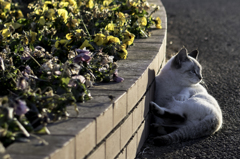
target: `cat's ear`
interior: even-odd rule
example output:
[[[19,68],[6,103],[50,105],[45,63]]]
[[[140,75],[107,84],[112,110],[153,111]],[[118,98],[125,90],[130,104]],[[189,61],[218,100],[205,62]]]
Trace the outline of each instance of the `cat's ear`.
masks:
[[[187,53],[187,52],[186,48],[182,48],[179,52],[174,58],[172,65],[176,68],[179,69],[177,68],[181,68],[182,62],[184,62],[188,60]]]
[[[199,53],[198,50],[195,50],[190,53],[188,55],[196,59],[197,61]]]

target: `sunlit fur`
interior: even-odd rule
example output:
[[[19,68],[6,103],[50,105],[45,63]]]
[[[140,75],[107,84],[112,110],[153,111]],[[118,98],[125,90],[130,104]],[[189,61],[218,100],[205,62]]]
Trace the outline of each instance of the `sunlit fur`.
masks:
[[[217,101],[210,95],[209,95],[207,91],[200,83],[202,79],[202,67],[196,59],[192,57],[187,54],[187,51],[184,47],[180,52],[169,60],[160,73],[156,78],[156,82],[155,101],[151,103],[152,109],[155,116],[155,126],[159,126],[162,131],[162,126],[172,126],[178,129],[168,134],[161,136],[155,137],[155,144],[160,145],[164,145],[178,142],[190,139],[198,138],[204,136],[210,135],[214,133],[220,129],[222,124],[222,113]],[[164,113],[176,114],[186,120],[182,123],[176,124],[176,120],[173,124],[168,122],[172,120],[160,118],[164,115]],[[195,56],[199,53],[195,51]]]

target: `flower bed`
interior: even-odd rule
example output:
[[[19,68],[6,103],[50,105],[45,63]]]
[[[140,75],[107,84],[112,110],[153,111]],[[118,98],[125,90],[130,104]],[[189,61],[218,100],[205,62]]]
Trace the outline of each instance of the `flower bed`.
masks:
[[[40,135],[41,139],[30,137],[31,141],[26,143],[17,142],[9,146],[4,154],[0,154],[0,158],[10,156],[13,158],[22,158],[26,159],[39,158],[64,158],[68,159],[73,158],[112,158],[116,157],[121,158],[134,158],[134,157],[147,137],[149,121],[148,106],[153,97],[154,87],[154,78],[160,67],[164,64],[166,44],[166,13],[160,1],[152,0],[151,2],[161,6],[160,10],[154,14],[163,20],[163,29],[159,30],[152,29],[152,36],[147,39],[138,39],[134,41],[135,46],[128,49],[129,54],[127,59],[118,61],[119,71],[119,75],[124,78],[124,82],[116,83],[112,81],[108,83],[99,83],[90,88],[91,93],[94,98],[86,103],[76,103],[80,114],[76,115],[75,106],[68,106],[67,111],[70,115],[69,119],[49,124],[48,129],[52,133],[49,135]]]
[[[44,134],[50,133],[46,125],[49,123],[69,116],[66,105],[75,105],[75,112],[80,113],[75,103],[87,101],[92,98],[88,88],[94,84],[100,82],[122,82],[124,79],[118,76],[118,66],[116,62],[118,60],[127,58],[128,53],[127,49],[131,46],[135,38],[149,37],[149,27],[155,24],[157,28],[161,28],[160,18],[153,19],[152,15],[158,8],[156,5],[150,15],[145,11],[150,7],[147,2],[133,1],[97,1],[76,1],[72,0],[60,1],[41,1],[33,2],[28,4],[28,10],[21,10],[22,6],[2,0],[0,1],[1,13],[1,41],[0,45],[1,75],[0,82],[2,87],[1,96],[0,119],[1,123],[0,132],[0,139],[4,146],[7,146],[16,140],[19,141],[27,141],[25,137],[34,136],[33,133]]]

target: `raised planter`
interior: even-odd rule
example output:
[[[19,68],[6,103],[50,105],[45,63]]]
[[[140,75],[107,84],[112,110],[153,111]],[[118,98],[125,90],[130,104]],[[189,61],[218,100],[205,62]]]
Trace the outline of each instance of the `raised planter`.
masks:
[[[149,0],[150,3],[157,4],[161,6],[160,10],[155,13],[154,17],[160,16],[162,23],[162,29],[153,29],[151,38],[145,39],[135,39],[134,46],[128,49],[129,55],[127,60],[118,61],[119,69],[119,75],[125,79],[123,83],[112,83],[100,84],[90,89],[94,98],[86,103],[77,104],[80,112],[77,116],[73,105],[68,107],[68,111],[70,114],[70,118],[57,123],[51,124],[48,127],[52,135],[43,135],[42,138],[48,142],[48,146],[39,144],[39,140],[35,138],[31,138],[31,142],[27,143],[14,143],[8,147],[5,154],[0,155],[0,157],[9,157],[19,159],[79,159],[83,158],[94,159],[135,158],[136,154],[142,146],[148,135],[149,129],[149,102],[153,100],[154,86],[154,79],[159,70],[165,62],[167,23],[166,12],[160,0]],[[115,97],[111,100],[109,96]]]

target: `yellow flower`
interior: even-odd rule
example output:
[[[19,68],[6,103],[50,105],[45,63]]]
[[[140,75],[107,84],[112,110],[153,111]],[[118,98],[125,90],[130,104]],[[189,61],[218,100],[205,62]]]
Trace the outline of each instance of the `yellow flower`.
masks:
[[[39,23],[40,25],[44,25],[46,21],[45,20],[44,16],[41,16],[39,19]]]
[[[120,42],[119,38],[115,37],[113,37],[109,39],[109,43],[116,43],[120,44]]]
[[[117,14],[118,18],[125,18],[125,15],[121,12],[119,12],[115,13]]]
[[[120,44],[120,40],[116,37],[112,36],[107,36],[104,40],[104,44],[107,44],[116,43]]]
[[[71,40],[73,36],[73,34],[72,33],[68,33],[67,35],[66,33],[66,39]]]
[[[7,27],[6,29],[4,29],[0,31],[3,37],[6,38],[10,36],[11,34],[11,33]]]
[[[66,39],[70,40],[74,37],[76,39],[81,39],[81,35],[82,29],[77,29],[77,31],[76,29],[74,33],[70,33],[66,34]]]
[[[24,16],[21,10],[17,10],[17,16],[16,17],[17,19],[24,18]]]
[[[32,43],[34,43],[36,39],[37,33],[35,32],[30,31],[31,44]]]
[[[103,3],[103,5],[107,7],[112,1],[113,0],[104,0]]]
[[[126,49],[126,44],[122,44],[124,45],[121,45],[121,50],[118,52],[120,57],[122,58],[120,59],[126,59],[128,54],[127,50]]]
[[[115,25],[111,22],[111,24],[110,22],[107,26],[106,24],[105,30],[111,31],[115,31],[114,30]]]
[[[0,17],[2,20],[5,19],[6,15],[4,11],[3,13],[1,9],[0,11]]]
[[[69,3],[70,2],[60,2],[59,5],[61,8],[68,7]]]
[[[142,17],[138,18],[138,23],[142,26],[146,26],[147,25],[147,21],[146,17]]]
[[[161,29],[162,29],[161,22],[161,20],[158,16],[156,19],[155,26],[156,24],[156,28]]]
[[[83,41],[85,42],[80,46],[80,49],[83,49],[85,47],[91,50],[94,50],[93,46],[90,44],[88,40]]]
[[[29,44],[29,40],[27,36],[24,36],[22,40],[23,44],[28,45]]]
[[[116,14],[118,18],[117,21],[120,25],[121,26],[123,26],[126,21],[125,16],[122,12],[117,12]]]
[[[94,3],[93,0],[89,0],[86,5],[86,7],[90,8],[90,9],[94,7]]]
[[[156,24],[156,28],[161,29],[162,29],[162,28],[161,24]]]
[[[81,33],[82,31],[82,29],[77,29],[76,31],[77,33]]]
[[[10,11],[11,16],[13,16],[17,18],[18,19],[25,17],[24,16],[21,10],[13,10],[15,11]]]
[[[35,10],[34,13],[38,15],[41,15],[43,11],[39,9],[37,10]],[[30,14],[31,14],[31,13],[30,12]]]
[[[135,35],[131,33],[128,31],[127,30],[124,34],[123,32],[124,38],[122,41],[123,43],[128,45],[132,45],[133,42],[135,38]]]
[[[77,2],[74,0],[67,0],[71,6],[77,8]]]
[[[126,3],[127,1],[127,6],[130,7],[137,7],[138,3],[134,2],[132,1],[134,0],[127,0]]]
[[[59,15],[63,18],[65,23],[67,22],[68,14],[67,10],[63,9],[59,9],[57,10]]]
[[[66,47],[67,43],[68,45],[68,40],[66,39],[61,39],[63,40],[59,40],[55,42],[55,48],[58,48],[56,49],[63,47],[61,46]]]
[[[49,6],[52,6],[52,2],[50,1],[45,1],[43,8],[43,11],[45,11],[49,9]]]
[[[98,33],[97,33],[94,39],[94,41],[98,46],[103,45],[104,40],[105,36],[104,34]]]
[[[11,3],[9,2],[5,2],[7,1],[0,0],[0,3],[1,9],[6,10],[10,10],[11,8]]]

